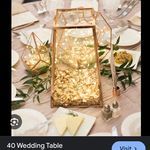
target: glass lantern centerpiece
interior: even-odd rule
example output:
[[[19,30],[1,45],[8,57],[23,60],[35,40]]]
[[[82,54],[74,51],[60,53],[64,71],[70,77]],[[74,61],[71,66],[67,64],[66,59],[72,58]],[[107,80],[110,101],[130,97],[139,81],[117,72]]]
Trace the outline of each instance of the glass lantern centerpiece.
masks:
[[[58,9],[54,21],[54,27],[52,49],[52,66],[51,71],[52,75],[51,82],[51,107],[58,106],[68,107],[77,106],[81,107],[96,106],[103,106],[101,83],[100,82],[100,68],[98,51],[98,47],[103,41],[102,37],[109,36],[111,32],[106,22],[100,13],[96,13],[92,8],[79,8],[77,9]]]
[[[29,38],[27,43],[26,48],[23,53],[22,57],[22,61],[23,61],[25,66],[27,70],[31,72],[33,75],[38,74],[45,73],[43,72],[45,67],[49,67],[50,63],[50,51],[48,46],[49,44],[47,42],[43,43],[34,32],[32,32]]]

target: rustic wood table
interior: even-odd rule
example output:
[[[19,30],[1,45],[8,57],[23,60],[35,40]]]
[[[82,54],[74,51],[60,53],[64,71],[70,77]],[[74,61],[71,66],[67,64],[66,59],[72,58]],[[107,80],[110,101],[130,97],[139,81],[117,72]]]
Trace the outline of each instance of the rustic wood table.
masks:
[[[112,127],[115,126],[117,127],[119,135],[123,135],[121,133],[121,125],[123,121],[128,115],[141,111],[141,75],[137,73],[133,74],[133,78],[137,85],[128,87],[127,88],[124,92],[120,86],[121,91],[121,95],[118,98],[119,103],[121,108],[121,116],[108,122],[105,122],[102,117],[101,112],[101,108],[70,108],[73,110],[97,117],[96,118],[96,121],[94,125],[89,134],[93,134],[99,132],[111,132]],[[57,109],[58,108],[51,108],[50,105],[50,92],[42,94],[41,102],[40,104],[37,102],[33,102],[30,98],[22,108],[29,108],[34,109],[41,112],[42,113],[49,119],[52,115]],[[38,15],[35,8],[33,7],[33,3],[22,4],[28,10],[32,12],[39,20],[40,21],[30,26],[23,29],[17,30],[17,32],[18,32],[22,30],[27,30],[35,28],[40,26],[40,24],[47,23],[47,27],[52,27],[52,19],[50,15],[49,17],[48,15],[49,19],[45,19],[46,17],[42,15]],[[113,101],[112,92],[112,80],[105,77],[101,77],[102,88],[103,94],[103,100],[105,104],[110,102]],[[20,86],[19,79],[26,75],[25,74],[25,68],[21,60],[22,59],[20,59],[18,63],[14,66],[17,71],[12,71],[12,81],[15,86],[18,87]],[[16,51],[17,51],[21,58],[22,52],[24,51],[24,44],[22,44],[16,35],[12,33],[12,49]],[[140,10],[140,5],[139,3],[125,19],[132,16],[137,12]],[[69,8],[70,4],[70,1],[66,0],[65,1],[64,8]],[[141,50],[140,45],[140,43],[137,47],[133,48],[129,48],[129,49],[133,49],[139,51]]]

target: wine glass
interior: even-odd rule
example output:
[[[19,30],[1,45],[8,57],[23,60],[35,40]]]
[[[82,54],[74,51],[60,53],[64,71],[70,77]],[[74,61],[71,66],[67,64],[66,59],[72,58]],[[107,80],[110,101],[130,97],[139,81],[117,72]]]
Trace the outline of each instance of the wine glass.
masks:
[[[48,15],[46,16],[49,16],[44,19],[52,23],[49,24],[51,28],[53,24],[52,24],[54,17],[56,13],[56,9],[64,8],[64,0],[42,0],[42,1],[45,6],[48,13],[47,12]]]
[[[121,2],[121,0],[104,0],[102,1],[103,9],[105,14],[108,18],[109,20],[107,21],[111,24],[109,25],[113,25],[116,13],[119,6]]]

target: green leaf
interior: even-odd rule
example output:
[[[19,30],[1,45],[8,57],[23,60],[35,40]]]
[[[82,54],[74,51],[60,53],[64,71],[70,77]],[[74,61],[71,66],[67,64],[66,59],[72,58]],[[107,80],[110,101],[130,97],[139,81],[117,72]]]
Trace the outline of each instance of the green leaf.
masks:
[[[126,76],[124,75],[120,75],[122,76],[119,76],[117,80],[120,81],[124,80],[125,78],[126,80]]]
[[[108,46],[107,48],[108,44],[101,46],[99,46],[98,50],[103,50],[108,48]]]
[[[40,100],[39,95],[35,94],[33,98],[33,102],[35,102],[36,99],[40,104]]]
[[[120,35],[117,39],[116,43],[114,44],[117,45],[118,44],[120,40]]]
[[[16,89],[20,94],[24,94],[24,92],[20,89]]]
[[[133,69],[135,65],[132,65],[132,66],[127,69]]]
[[[137,70],[131,70],[134,72],[138,74],[140,74],[142,72]]]
[[[38,94],[37,97],[36,97],[38,102],[40,103],[40,99]]]
[[[28,70],[26,70],[27,74],[28,75],[32,77],[35,76],[32,71]]]
[[[38,76],[37,75],[33,78],[37,81],[35,82],[42,81],[42,79]]]
[[[50,48],[50,43],[48,39],[47,41],[43,43],[47,48]]]
[[[20,81],[21,81],[28,78],[32,78],[31,77],[30,75],[27,75],[20,79]]]
[[[46,82],[45,84],[45,88],[47,91],[48,87],[48,82]]]
[[[99,56],[101,56],[106,52],[104,51],[100,51],[99,54]]]
[[[123,68],[127,65],[128,61],[126,61],[126,62],[119,66],[119,68]]]
[[[88,44],[87,47],[94,47],[94,45],[90,44]]]
[[[113,45],[113,50],[119,50],[119,46],[117,45]]]
[[[124,90],[126,89],[125,82],[123,81],[121,81],[121,84]]]
[[[129,85],[131,85],[132,81],[132,77],[130,72],[128,75]]]
[[[37,92],[39,94],[45,90],[44,85],[42,84],[40,84],[36,86],[35,92]]]
[[[123,70],[121,68],[116,66],[116,72],[119,72]]]
[[[130,67],[133,61],[133,59],[131,59],[131,61],[127,64],[126,68],[127,66],[127,68]]]
[[[28,94],[23,92],[22,90],[17,88],[17,90],[16,88],[17,92],[16,96],[26,98],[28,97]]]
[[[35,102],[36,95],[34,95],[33,98],[33,102]]]
[[[116,51],[114,54],[114,58],[117,54],[117,53]]]
[[[131,85],[135,85],[135,82],[133,81],[132,80]]]
[[[102,74],[105,76],[109,75],[111,74],[107,71],[106,71]]]
[[[26,80],[23,84],[33,84],[36,83],[32,80],[34,79],[28,79],[30,80]]]
[[[11,104],[11,109],[13,110],[17,109],[21,107],[25,104],[25,101],[23,100],[19,101],[12,101]]]
[[[105,70],[105,69],[104,67],[101,71],[101,75],[103,75]]]
[[[41,67],[38,71],[38,75],[45,73],[49,70],[49,66],[45,66]]]
[[[106,70],[104,67],[101,71],[101,75],[110,77],[112,75],[110,70]]]
[[[102,60],[101,64],[106,63],[108,63],[110,61],[107,59],[103,61]]]
[[[88,69],[90,69],[94,67],[95,63],[92,63],[88,64]]]
[[[112,74],[110,74],[109,73],[108,78],[111,78],[112,76]]]
[[[45,88],[40,89],[42,90],[38,90],[38,94],[39,94],[45,90]]]
[[[45,45],[49,44],[49,40],[48,39],[45,43]]]
[[[27,92],[28,94],[28,95],[32,93],[33,89],[33,88],[34,87],[30,86]]]

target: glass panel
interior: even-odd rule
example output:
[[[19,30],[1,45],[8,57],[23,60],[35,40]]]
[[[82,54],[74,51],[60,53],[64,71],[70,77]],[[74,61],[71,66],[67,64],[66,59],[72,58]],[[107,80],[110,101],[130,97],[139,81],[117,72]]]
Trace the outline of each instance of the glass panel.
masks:
[[[25,65],[26,69],[34,74],[39,74],[41,69],[47,67],[49,67],[50,63],[50,55],[49,48],[45,45],[46,44],[42,42],[35,33],[31,33],[30,37],[27,44],[22,56],[22,60],[24,63],[24,67]]]
[[[108,47],[110,47],[111,39],[111,29],[110,27],[103,16],[98,12],[94,12],[94,10],[90,8],[83,9],[81,8],[75,8],[77,9],[59,10],[57,12],[56,19],[54,25],[59,27],[63,26],[67,27],[72,26],[85,26],[92,25],[96,27],[96,31],[98,43],[100,45],[106,45],[107,43]]]
[[[100,81],[100,73],[99,60],[102,56],[101,55],[99,59],[98,51],[98,47],[107,44],[108,50],[111,49],[111,29],[103,16],[99,12],[95,12],[92,8],[77,8],[73,9],[59,9],[56,14],[54,22],[54,30],[53,49],[52,54],[53,58],[52,65],[52,78],[51,82],[52,106],[85,106],[98,105],[103,106],[102,101]]]
[[[77,26],[82,25],[90,25],[94,24],[94,20],[93,16],[94,14],[94,10],[92,9],[82,9],[78,8],[80,9],[76,9],[62,10],[58,10],[57,13],[55,25],[60,26],[72,26],[79,25]]]
[[[56,31],[56,35],[54,36],[55,40],[54,46],[55,52],[54,69],[53,89],[52,100],[53,98],[53,106],[83,106],[96,105],[100,105],[101,98],[100,79],[99,74],[98,57],[97,53],[96,44],[93,32],[93,28],[67,28],[63,29],[61,28],[57,28]]]

